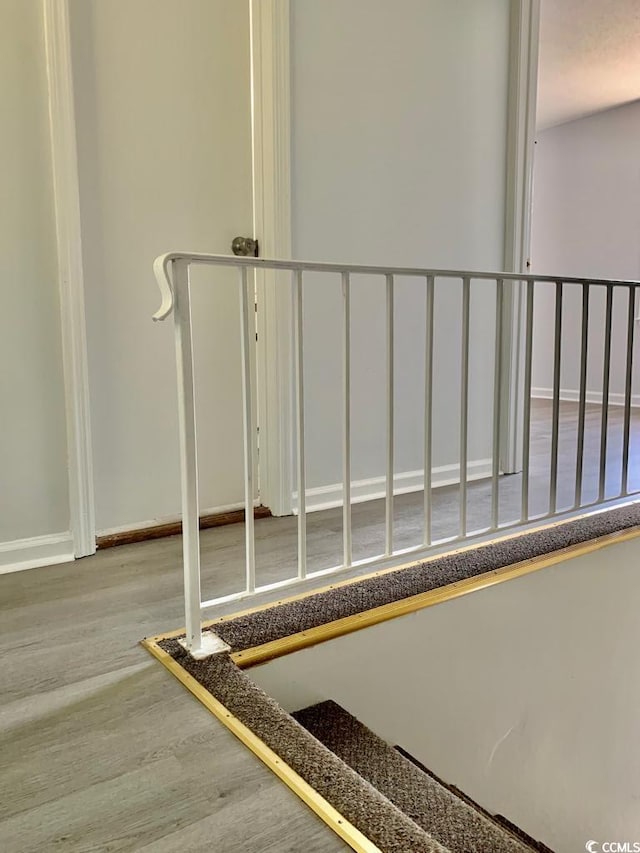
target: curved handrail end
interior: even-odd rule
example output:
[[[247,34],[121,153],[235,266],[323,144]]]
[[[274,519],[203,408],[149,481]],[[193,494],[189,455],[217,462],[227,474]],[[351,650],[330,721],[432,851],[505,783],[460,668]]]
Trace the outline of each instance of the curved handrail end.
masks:
[[[153,321],[160,321],[165,319],[172,312],[174,305],[173,283],[169,271],[169,265],[174,256],[173,253],[166,253],[159,256],[154,260],[153,267],[154,274],[160,290],[162,299],[160,307],[152,316]]]

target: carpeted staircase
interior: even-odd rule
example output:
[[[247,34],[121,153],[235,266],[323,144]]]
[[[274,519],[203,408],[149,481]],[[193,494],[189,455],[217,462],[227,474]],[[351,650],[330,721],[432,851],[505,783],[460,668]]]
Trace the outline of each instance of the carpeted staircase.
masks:
[[[384,741],[335,702],[328,700],[296,712],[292,716],[318,740],[404,814],[408,820],[416,824],[450,853],[523,853],[533,851],[540,853],[552,853],[545,846],[531,839],[503,818],[491,815],[454,788],[443,783],[415,761]],[[399,848],[392,853],[410,853]]]
[[[528,837],[503,818],[491,816],[457,790],[444,783],[410,757],[384,742],[334,702],[324,702],[290,715],[242,670],[244,653],[348,619],[352,631],[357,622],[351,618],[447,586],[459,588],[468,579],[499,573],[501,569],[531,562],[541,555],[554,555],[559,561],[576,545],[594,540],[602,546],[608,537],[624,530],[637,537],[640,526],[640,501],[625,506],[433,557],[406,567],[375,573],[371,576],[331,586],[318,592],[217,620],[209,628],[229,645],[231,651],[200,659],[193,658],[173,635],[150,642],[148,647],[202,700],[208,694],[225,712],[213,711],[224,723],[229,717],[248,729],[288,767],[337,810],[342,819],[365,835],[383,853],[521,853],[550,850]],[[278,654],[286,653],[280,645]]]

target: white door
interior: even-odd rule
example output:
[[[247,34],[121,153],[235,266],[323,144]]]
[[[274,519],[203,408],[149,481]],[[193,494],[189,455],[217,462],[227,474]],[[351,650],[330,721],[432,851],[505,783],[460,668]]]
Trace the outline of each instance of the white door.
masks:
[[[180,513],[176,387],[172,323],[154,324],[150,318],[160,302],[151,267],[156,255],[171,250],[229,253],[233,236],[252,234],[249,3],[215,0],[69,0],[78,141],[97,526],[98,532],[140,525]],[[243,500],[241,390],[237,282],[233,272],[195,271],[192,280],[201,506],[203,512],[238,506]]]

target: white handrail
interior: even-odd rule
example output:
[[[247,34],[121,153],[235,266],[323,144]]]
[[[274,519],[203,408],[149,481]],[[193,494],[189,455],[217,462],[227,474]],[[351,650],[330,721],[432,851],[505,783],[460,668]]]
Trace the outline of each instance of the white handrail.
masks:
[[[358,566],[372,566],[382,560],[412,553],[531,521],[529,502],[531,433],[530,402],[533,341],[534,292],[538,283],[550,283],[555,287],[554,372],[548,511],[535,519],[557,516],[562,315],[564,286],[570,284],[582,287],[581,367],[574,508],[579,509],[629,495],[629,460],[635,297],[640,281],[549,276],[529,274],[311,262],[171,251],[156,258],[153,268],[163,301],[152,319],[161,321],[174,314],[178,382],[186,629],[185,645],[194,656],[203,656],[217,649],[210,634],[201,632],[202,609]],[[239,272],[242,370],[246,560],[244,588],[223,598],[201,601],[195,404],[189,270],[193,264],[233,267]],[[260,586],[256,583],[253,513],[254,491],[254,424],[252,418],[252,302],[248,271],[267,268],[292,272],[294,352],[293,375],[295,398],[298,543],[296,571],[284,581]],[[304,391],[303,275],[309,271],[340,274],[342,286],[342,384],[343,564],[309,573],[307,563]],[[353,275],[383,276],[386,282],[386,385],[385,552],[367,560],[353,560],[351,508],[351,284]],[[422,545],[401,549],[394,548],[394,290],[397,277],[420,277],[426,285],[424,414],[424,535]],[[434,363],[434,290],[442,278],[462,283],[459,462],[459,533],[452,537],[432,540],[433,377],[438,366]],[[611,329],[614,288],[624,288],[628,295],[621,492],[607,498],[607,395],[601,418],[598,499],[590,504],[582,504],[582,477],[585,440],[586,373],[590,292],[594,285],[608,288],[602,390],[609,391],[611,367]],[[474,279],[495,283],[495,329],[490,526],[480,531],[467,530],[469,417],[471,288]],[[500,519],[499,485],[500,481],[499,452],[500,447],[504,289],[507,282],[526,283],[523,457],[522,485],[518,518],[506,523]]]
[[[155,259],[153,266],[155,276],[161,292],[162,300],[161,306],[153,316],[153,320],[163,320],[171,313],[173,306],[173,286],[168,266],[172,261],[183,260],[191,262],[221,266],[248,267],[256,269],[263,268],[277,270],[383,275],[414,277],[462,278],[524,282],[543,282],[554,283],[558,281],[558,276],[462,270],[451,270],[409,267],[363,265],[247,257],[210,254],[193,252],[168,252]],[[589,284],[603,286],[621,286],[632,287],[640,285],[640,280],[599,279],[587,277],[564,277],[560,279],[566,284]]]

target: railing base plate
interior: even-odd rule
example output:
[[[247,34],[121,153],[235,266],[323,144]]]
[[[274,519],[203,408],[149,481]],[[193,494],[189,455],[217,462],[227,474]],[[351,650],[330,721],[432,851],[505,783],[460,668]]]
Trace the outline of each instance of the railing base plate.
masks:
[[[186,639],[178,639],[179,644],[185,648],[194,659],[201,660],[218,653],[230,651],[232,648],[213,632],[209,630],[203,630],[200,647],[196,649],[189,649]]]

